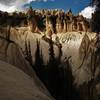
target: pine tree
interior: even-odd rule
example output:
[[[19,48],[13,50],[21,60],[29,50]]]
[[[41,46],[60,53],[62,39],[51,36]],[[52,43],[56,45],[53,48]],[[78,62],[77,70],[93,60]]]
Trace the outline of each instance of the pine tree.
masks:
[[[30,65],[33,66],[32,56],[31,51],[30,41],[26,42],[28,41],[25,41],[25,53],[24,51],[25,58],[28,62],[29,60]]]
[[[92,31],[99,33],[100,31],[100,0],[92,0],[92,5],[96,5],[96,10],[92,17]]]
[[[96,41],[97,39],[95,46],[96,47],[96,51],[91,54],[91,67],[92,79],[88,82],[89,92],[89,100],[94,100],[93,94],[94,90],[94,84],[96,80],[95,79],[95,75],[97,67],[98,61],[97,57],[98,58],[99,58],[100,61],[100,57],[97,56],[99,56],[100,52],[100,45],[98,49],[97,45],[98,45],[100,41],[97,41],[99,40],[98,36],[100,35],[100,0],[92,0],[92,6],[96,6],[96,10],[94,14],[92,16],[92,21],[91,19],[92,23],[92,31],[96,32],[97,33],[97,37]]]
[[[59,54],[58,59],[59,63],[61,63],[62,51],[62,44],[58,44]]]
[[[31,65],[33,65],[32,56],[31,52],[31,48],[30,41],[28,41],[28,58]]]
[[[61,90],[60,92],[61,88],[61,83],[62,83],[60,79],[59,66],[60,62],[59,64],[60,60],[59,62],[57,57],[56,59],[55,57],[53,43],[52,38],[49,42],[49,61],[47,65],[47,69],[48,83],[47,82],[48,88],[49,90],[54,97],[58,100],[62,99],[61,98]]]
[[[7,27],[6,38],[9,42],[10,40],[10,34],[11,26],[9,24]]]
[[[41,41],[37,40],[37,47],[35,55],[35,61],[34,68],[36,72],[36,73],[43,82],[46,80],[44,80],[45,76],[44,77],[45,71],[44,72],[45,68],[43,60],[42,49],[40,52],[40,42]]]

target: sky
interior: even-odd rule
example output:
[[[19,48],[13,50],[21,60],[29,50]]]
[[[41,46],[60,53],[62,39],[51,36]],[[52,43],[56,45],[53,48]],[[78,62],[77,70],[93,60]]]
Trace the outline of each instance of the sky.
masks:
[[[31,6],[36,9],[36,8],[39,9],[64,9],[62,10],[67,11],[71,8],[73,13],[76,15],[79,13],[82,15],[85,15],[85,17],[91,18],[91,12],[92,14],[95,10],[95,7],[92,7],[88,4],[90,4],[90,0],[0,0],[0,10],[10,12],[12,12],[16,10],[20,10],[19,11],[29,7],[30,6]]]
[[[79,12],[85,8],[85,7],[89,6],[89,1],[91,0],[35,0],[29,4],[26,4],[26,6],[30,6],[29,5],[33,6],[33,8],[46,8],[50,9],[48,8],[54,9],[59,8],[60,9],[64,9],[66,11],[71,8],[73,12],[77,14]]]

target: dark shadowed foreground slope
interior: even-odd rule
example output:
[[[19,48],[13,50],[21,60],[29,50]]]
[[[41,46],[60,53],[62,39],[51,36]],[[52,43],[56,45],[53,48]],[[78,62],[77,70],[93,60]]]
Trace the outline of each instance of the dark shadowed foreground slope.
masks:
[[[31,67],[28,62],[24,59],[23,54],[22,54],[20,49],[19,48],[14,42],[6,40],[5,38],[1,37],[0,38],[0,100],[53,100],[53,99],[50,95],[48,91],[47,91],[45,87],[35,74],[34,70]]]
[[[34,79],[33,79],[29,76],[19,69],[7,63],[0,61],[0,100],[52,100],[52,98],[51,98],[47,95],[39,90],[39,89],[36,85],[34,81]]]

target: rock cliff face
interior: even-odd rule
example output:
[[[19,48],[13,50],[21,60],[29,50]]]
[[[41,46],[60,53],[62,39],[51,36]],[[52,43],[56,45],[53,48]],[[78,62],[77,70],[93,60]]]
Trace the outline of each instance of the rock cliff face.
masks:
[[[50,24],[46,24],[47,27],[50,25],[51,27],[52,28],[46,28],[47,31],[49,31],[49,29],[51,29],[52,33],[63,33],[70,32],[81,31],[85,32],[90,30],[90,26],[88,21],[82,16],[78,15],[79,16],[74,16],[71,11],[71,10],[66,13],[66,14],[63,12],[58,11],[58,14],[56,15],[49,15],[49,20],[46,20],[46,23],[50,23]],[[55,17],[56,22],[53,21],[53,17]],[[52,29],[53,24],[54,26]],[[49,34],[50,32],[47,33]]]
[[[26,13],[24,12],[17,13],[15,12],[11,14],[6,13],[2,12],[0,12],[1,17],[0,20],[1,20],[0,23],[1,25],[5,26],[9,25],[7,26],[13,26],[28,27],[31,32],[35,33],[39,33],[44,32],[50,36],[55,33],[61,33],[80,31],[87,32],[85,31],[90,31],[90,25],[88,21],[82,16],[79,15],[75,16],[73,14],[71,10],[69,10],[66,14],[64,11],[60,10],[33,10],[31,7]]]
[[[30,76],[34,79],[36,79],[35,82],[36,82],[36,86],[47,95],[49,95],[49,94],[43,85],[41,87],[41,82],[35,76],[34,71],[29,64],[25,59],[24,50],[25,52],[25,44],[31,43],[30,44],[29,48],[30,46],[31,55],[33,63],[34,63],[37,44],[37,38],[39,41],[41,53],[43,55],[43,59],[46,65],[49,60],[49,44],[50,38],[49,38],[44,35],[43,36],[40,34],[31,32],[28,28],[29,27],[11,27],[9,32],[9,27],[1,27],[0,32],[0,38],[1,36],[0,43],[0,48],[1,46],[0,53],[0,60],[4,61],[11,64],[15,66],[29,76]],[[69,32],[65,33],[62,33],[54,34],[50,37],[52,37],[54,50],[55,57],[58,57],[59,53],[59,51],[58,44],[61,43],[62,45],[62,54],[61,60],[64,61],[66,57],[70,57],[71,55],[71,62],[70,60],[71,65],[72,73],[75,80],[74,81],[75,85],[76,83],[78,87],[83,86],[84,88],[84,84],[88,84],[88,82],[92,79],[93,75],[91,71],[91,65],[93,68],[95,61],[94,63],[95,55],[95,51],[97,48],[95,45],[96,41],[95,36],[96,38],[96,34],[95,33],[83,32]],[[97,63],[96,61],[97,67],[95,71],[95,77],[97,77],[99,75],[100,71],[99,54],[96,55],[98,55],[96,59],[97,59]],[[87,97],[84,96],[84,99],[82,100],[86,100],[88,97],[87,93],[81,95],[87,95]],[[83,90],[85,89],[80,88],[81,90],[79,91],[83,92],[88,90],[89,89]],[[11,33],[8,35],[6,34]],[[97,95],[96,91],[95,94]],[[7,39],[6,41],[4,40]],[[100,99],[95,99],[98,100]],[[12,56],[13,55],[15,56]],[[51,98],[52,100],[52,97]]]
[[[21,49],[20,48],[17,44],[10,40],[7,40],[5,37],[1,36],[0,37],[0,90],[3,90],[0,93],[0,99],[5,100],[11,99],[12,100],[28,100],[28,99],[32,100],[34,99],[39,100],[43,99],[49,100],[53,100],[53,99],[50,95],[45,87],[42,83],[38,78],[35,73],[35,72],[30,64],[26,61]]]
[[[52,100],[54,99],[47,94],[43,92],[45,90],[41,91],[43,90],[40,90],[35,81],[36,80],[32,78],[28,75],[18,68],[7,63],[0,60],[0,91],[1,89],[0,94],[0,100],[35,100],[33,99],[38,100]]]
[[[67,68],[69,64],[70,63],[71,66],[70,66],[74,79],[72,83],[75,84],[75,89],[78,85],[79,96],[83,97],[82,100],[87,100],[89,96],[90,92],[88,88],[83,88],[88,86],[89,85],[93,86],[90,84],[92,80],[96,80],[100,74],[100,62],[99,64],[100,59],[99,55],[100,55],[99,51],[100,47],[100,35],[98,40],[97,37],[95,33],[91,33],[87,31],[89,31],[89,24],[86,19],[81,16],[74,16],[71,11],[71,10],[66,13],[66,14],[61,10],[62,11],[56,10],[34,10],[30,9],[30,11],[26,13],[20,14],[15,13],[12,15],[2,13],[0,14],[4,16],[4,18],[8,18],[9,15],[9,22],[8,20],[4,23],[0,23],[1,24],[0,29],[0,60],[1,60],[10,64],[14,66],[18,69],[22,71],[21,73],[18,71],[19,75],[23,73],[33,79],[34,83],[39,90],[42,91],[44,95],[48,96],[46,100],[48,100],[48,97],[52,98],[47,91],[35,74],[34,70],[37,66],[41,69],[41,66],[44,68],[47,63],[49,65],[51,69],[47,70],[49,66],[46,66],[46,71],[45,75],[39,70],[42,73],[40,76],[41,78],[42,74],[46,76],[47,74],[50,78],[49,82],[47,76],[46,78],[47,86],[52,84],[52,77],[50,76],[55,76],[53,79],[56,77],[56,69],[52,70],[52,65],[56,63],[52,62],[50,66],[48,63],[50,59],[48,58],[52,57],[51,62],[55,60],[53,59],[58,57],[56,65],[59,61],[60,62],[62,63],[58,64],[58,69],[62,67],[63,65],[64,69],[60,69],[61,72],[57,74],[63,81],[65,86],[69,87],[65,85],[65,80],[63,80],[63,70],[67,69]],[[36,66],[32,66],[36,59],[35,60],[36,53],[40,60],[41,60],[41,65],[40,68],[38,64],[39,61],[37,61]],[[58,79],[55,83],[53,88],[53,89],[57,86],[57,81],[60,83],[59,79]],[[60,88],[56,88],[53,92],[55,91],[61,93],[61,98],[63,94],[57,90]],[[96,98],[97,94],[97,92],[95,92],[95,94],[94,98]],[[66,63],[66,59],[69,60],[70,58],[70,62],[69,63],[68,60]],[[58,94],[54,94],[59,98]],[[71,77],[67,79],[70,81]],[[64,92],[66,99],[66,92]],[[52,75],[51,71],[54,71]],[[0,63],[5,66],[6,65],[1,63],[3,62]],[[16,19],[11,19],[12,17]],[[94,86],[95,88],[96,84],[96,82]],[[99,89],[99,83],[97,86],[98,86]],[[42,61],[41,59],[41,55],[42,57]],[[8,67],[11,65],[7,65]],[[18,76],[14,76],[14,77],[18,77]],[[100,99],[96,99],[94,100],[98,100]],[[3,19],[3,17],[0,18]],[[39,53],[40,50],[40,55]]]

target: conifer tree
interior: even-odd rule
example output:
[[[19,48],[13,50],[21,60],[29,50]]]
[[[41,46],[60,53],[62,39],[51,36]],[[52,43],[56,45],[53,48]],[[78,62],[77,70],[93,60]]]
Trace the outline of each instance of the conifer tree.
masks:
[[[26,42],[28,41],[25,41],[25,50],[24,55],[25,53],[25,58],[28,62],[29,60],[30,65],[33,66],[32,56],[31,51],[30,41]]]
[[[9,24],[7,27],[6,36],[6,38],[9,42],[10,40],[10,34],[11,26]]]
[[[96,6],[96,10],[92,17],[92,31],[99,33],[100,31],[100,0],[92,0],[92,5],[94,6],[95,5]]]
[[[60,85],[59,81],[60,83],[59,78],[59,70],[58,65],[59,65],[55,57],[53,43],[52,39],[50,39],[49,44],[49,61],[47,65],[48,69],[47,67],[47,74],[48,78],[47,82],[49,83],[47,83],[49,91],[50,91],[53,96],[57,99],[60,97],[58,96],[60,91],[59,88],[60,88],[59,85],[60,87],[59,83]]]
[[[44,82],[44,77],[45,71],[44,73],[45,68],[43,60],[42,49],[40,52],[40,42],[41,41],[37,40],[37,47],[35,55],[35,61],[34,68],[36,72],[40,79]]]

